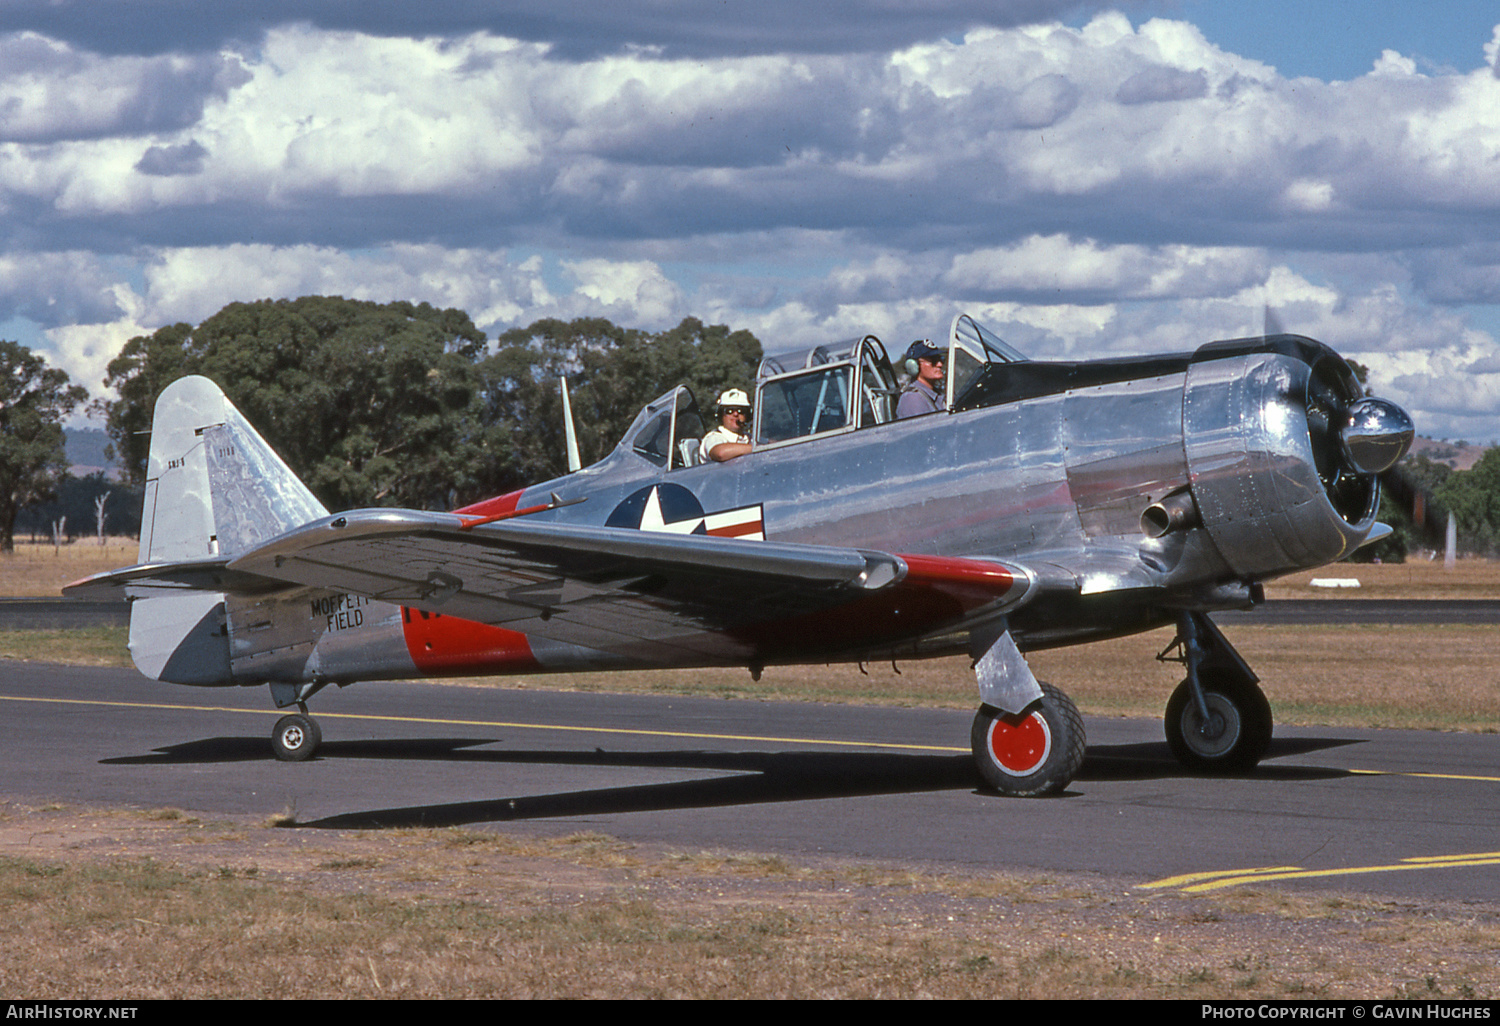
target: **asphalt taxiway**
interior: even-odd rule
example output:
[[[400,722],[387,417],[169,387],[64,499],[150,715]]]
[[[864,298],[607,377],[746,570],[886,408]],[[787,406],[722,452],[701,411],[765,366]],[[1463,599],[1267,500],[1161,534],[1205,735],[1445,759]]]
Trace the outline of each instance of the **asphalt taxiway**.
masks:
[[[1252,775],[1218,778],[1191,775],[1172,761],[1157,721],[1087,718],[1088,758],[1066,795],[1042,800],[1005,799],[977,791],[967,749],[970,712],[372,682],[322,694],[314,704],[326,740],[317,759],[300,765],[275,762],[267,739],[275,716],[264,689],[195,689],[152,683],[132,671],[0,662],[0,794],[18,801],[180,808],[205,816],[266,816],[291,810],[302,829],[382,829],[405,826],[462,826],[555,835],[594,830],[637,842],[703,848],[902,861],[929,865],[1109,874],[1144,888],[1227,888],[1253,883],[1500,902],[1500,735],[1278,726],[1269,758]]]

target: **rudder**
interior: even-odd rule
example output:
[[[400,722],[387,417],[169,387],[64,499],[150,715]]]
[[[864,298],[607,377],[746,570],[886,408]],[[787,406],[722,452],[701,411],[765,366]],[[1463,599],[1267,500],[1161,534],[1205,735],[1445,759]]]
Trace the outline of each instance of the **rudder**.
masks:
[[[174,381],[161,394],[155,406],[138,563],[151,563],[233,556],[288,530],[327,515],[327,511],[210,379],[191,375]]]
[[[154,412],[138,564],[168,564],[231,557],[288,530],[327,515],[327,511],[210,379],[191,375],[174,381],[160,394]],[[225,593],[186,589],[137,599],[131,609],[130,650],[137,667],[149,678],[186,684],[221,685],[233,683]]]

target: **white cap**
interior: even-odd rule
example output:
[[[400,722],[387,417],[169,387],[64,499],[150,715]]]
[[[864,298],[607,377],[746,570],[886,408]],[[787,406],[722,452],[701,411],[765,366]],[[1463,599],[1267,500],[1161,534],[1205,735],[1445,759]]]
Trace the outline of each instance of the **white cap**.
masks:
[[[717,408],[743,407],[749,409],[751,404],[745,391],[738,389],[728,389],[721,393],[717,403]]]

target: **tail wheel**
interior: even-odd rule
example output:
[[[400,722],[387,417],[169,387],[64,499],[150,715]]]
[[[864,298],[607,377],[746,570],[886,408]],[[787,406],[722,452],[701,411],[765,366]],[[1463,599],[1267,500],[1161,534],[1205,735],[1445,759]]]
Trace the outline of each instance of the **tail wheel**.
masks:
[[[279,761],[306,761],[313,757],[321,742],[321,732],[316,720],[304,714],[297,713],[285,716],[278,720],[272,735],[273,752]]]
[[[1083,761],[1085,749],[1084,725],[1077,708],[1064,692],[1042,682],[1043,697],[1020,715],[1008,714],[989,706],[981,706],[974,720],[971,732],[971,745],[978,772],[986,785],[1008,796],[1032,797],[1060,792],[1070,783]]]
[[[1184,680],[1173,693],[1167,704],[1164,720],[1167,742],[1175,757],[1187,768],[1214,773],[1232,773],[1252,769],[1268,751],[1272,735],[1272,713],[1265,695],[1256,684],[1225,674],[1204,673],[1200,681],[1209,715],[1207,722],[1203,719],[1188,682]]]

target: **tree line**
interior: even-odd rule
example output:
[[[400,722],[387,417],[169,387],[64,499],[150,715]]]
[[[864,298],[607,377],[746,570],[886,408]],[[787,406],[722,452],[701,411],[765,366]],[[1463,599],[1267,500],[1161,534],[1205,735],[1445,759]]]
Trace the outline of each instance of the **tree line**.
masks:
[[[505,332],[492,343],[463,311],[403,302],[380,304],[331,296],[230,304],[198,325],[178,323],[130,340],[108,367],[105,383],[119,398],[95,401],[91,409],[104,417],[113,452],[136,504],[145,479],[155,401],[168,383],[190,373],[212,378],[329,509],[387,505],[444,510],[561,475],[566,469],[559,378],[567,375],[582,459],[595,462],[617,442],[643,404],[679,383],[687,384],[706,406],[727,387],[749,387],[762,356],[753,334],[689,318],[662,333],[623,328],[604,319],[544,320]],[[107,483],[68,477],[62,423],[88,400],[84,391],[18,343],[0,344],[0,546],[10,551],[20,510],[50,522],[82,497],[97,500]],[[74,513],[69,514],[70,531],[92,531]]]
[[[722,388],[751,382],[762,353],[753,334],[691,319],[659,334],[620,327],[604,319],[544,320],[503,333],[493,345],[463,311],[402,302],[379,304],[328,296],[231,304],[196,327],[179,323],[130,340],[108,367],[106,383],[120,398],[101,404],[117,456],[132,482],[144,480],[154,402],[166,384],[186,374],[202,374],[215,382],[329,509],[384,505],[446,509],[557,476],[567,471],[558,378],[568,376],[582,459],[596,461],[616,443],[643,404],[681,381],[709,402]]]
[[[567,375],[582,460],[587,464],[607,455],[644,403],[679,383],[689,385],[706,411],[723,388],[751,386],[763,352],[752,333],[690,318],[661,333],[623,327],[601,318],[544,319],[489,340],[464,311],[406,302],[378,303],[331,297],[232,303],[198,325],[176,324],[131,339],[108,366],[105,383],[119,398],[95,401],[90,410],[103,416],[124,480],[109,501],[111,531],[138,526],[139,491],[145,479],[154,401],[166,385],[187,373],[211,377],[330,510],[382,505],[445,510],[557,476],[566,471],[559,378]],[[61,424],[88,400],[85,391],[19,343],[0,341],[0,549],[10,551],[19,514],[50,518],[96,500],[112,483],[68,476]],[[1403,462],[1405,476],[1438,510],[1453,510],[1465,552],[1500,554],[1500,449],[1491,449],[1469,472],[1417,457]],[[1362,551],[1363,558],[1402,559],[1408,551],[1431,544],[1410,519],[1410,505],[1387,499],[1380,518],[1398,528],[1391,539]],[[92,533],[92,518],[68,512],[70,531]]]

